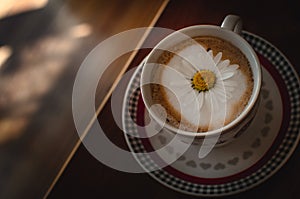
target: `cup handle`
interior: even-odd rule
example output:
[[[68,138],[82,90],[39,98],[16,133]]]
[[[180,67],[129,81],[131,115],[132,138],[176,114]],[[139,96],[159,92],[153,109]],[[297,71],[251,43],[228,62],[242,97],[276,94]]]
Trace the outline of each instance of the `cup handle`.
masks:
[[[224,19],[221,25],[222,28],[230,30],[238,34],[241,34],[242,30],[242,20],[239,16],[235,15],[227,15]]]

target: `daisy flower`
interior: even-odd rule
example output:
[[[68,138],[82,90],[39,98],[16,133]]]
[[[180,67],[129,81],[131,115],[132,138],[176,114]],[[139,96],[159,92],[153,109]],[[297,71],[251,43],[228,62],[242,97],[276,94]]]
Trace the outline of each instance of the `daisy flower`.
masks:
[[[235,64],[230,64],[231,61],[222,59],[222,52],[218,52],[214,54],[212,50],[207,51],[200,45],[192,45],[177,53],[178,56],[173,57],[168,64],[169,69],[162,72],[162,84],[170,88],[175,95],[181,106],[181,110],[176,110],[188,121],[192,121],[196,126],[198,124],[206,126],[210,126],[211,122],[219,121],[219,126],[223,124],[226,116],[226,111],[227,101],[231,99],[238,83],[234,77],[238,74],[239,69],[239,65]],[[176,102],[171,96],[167,94],[167,98],[169,98],[171,104]]]

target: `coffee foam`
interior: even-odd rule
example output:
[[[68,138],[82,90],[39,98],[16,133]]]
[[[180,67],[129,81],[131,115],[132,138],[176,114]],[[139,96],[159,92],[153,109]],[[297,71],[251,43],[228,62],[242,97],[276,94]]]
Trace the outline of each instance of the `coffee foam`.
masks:
[[[212,107],[211,103],[207,103],[199,110],[195,107],[199,106],[197,100],[180,98],[178,100],[176,96],[181,96],[185,94],[184,89],[174,86],[174,82],[180,78],[178,73],[171,72],[164,67],[156,71],[155,77],[161,85],[152,85],[152,95],[154,103],[160,103],[166,110],[168,116],[167,121],[168,123],[177,128],[181,128],[182,130],[203,132],[219,128],[231,122],[240,114],[247,104],[251,95],[253,87],[253,79],[248,60],[241,51],[228,42],[218,38],[208,36],[193,38],[206,50],[212,50],[214,58],[218,52],[222,52],[222,60],[230,59],[230,64],[238,64],[239,68],[234,76],[229,80],[235,82],[237,86],[235,87],[231,98],[227,99],[226,103],[217,105],[219,107]],[[187,74],[194,74],[191,71],[190,64],[181,58],[189,55],[196,57],[198,45],[189,41],[185,41],[176,46],[176,55],[169,52],[165,52],[159,57],[158,62],[167,65],[181,74],[188,76]],[[205,95],[208,101],[214,100],[213,98],[209,98],[209,95]],[[166,85],[173,90],[172,92],[162,85]],[[195,98],[199,92],[195,91]],[[179,103],[179,100],[184,103]]]

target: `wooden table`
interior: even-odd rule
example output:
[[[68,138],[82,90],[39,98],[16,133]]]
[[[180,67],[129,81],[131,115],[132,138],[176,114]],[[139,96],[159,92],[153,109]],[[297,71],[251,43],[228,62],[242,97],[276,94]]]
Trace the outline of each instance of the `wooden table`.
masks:
[[[244,22],[244,29],[265,38],[281,50],[293,64],[299,75],[300,71],[300,62],[298,46],[300,46],[300,16],[295,3],[288,1],[210,1],[174,0],[169,2],[163,1],[132,3],[125,4],[121,1],[99,4],[89,1],[88,6],[75,1],[68,4],[62,3],[52,4],[51,11],[69,5],[73,8],[72,14],[77,13],[80,19],[93,26],[93,34],[96,38],[84,40],[83,48],[65,58],[69,60],[76,59],[68,63],[77,67],[68,67],[56,87],[59,93],[63,93],[64,88],[68,89],[67,97],[58,100],[68,105],[67,111],[56,120],[62,121],[59,127],[34,136],[36,141],[32,143],[26,139],[21,141],[22,149],[26,149],[21,159],[31,152],[39,156],[34,156],[24,163],[22,168],[32,168],[27,170],[14,167],[18,173],[22,183],[17,184],[13,183],[18,181],[18,176],[11,178],[6,177],[2,183],[10,182],[5,186],[6,196],[18,198],[27,193],[29,197],[40,197],[44,195],[50,198],[100,198],[104,197],[115,198],[195,198],[172,190],[162,185],[153,179],[147,174],[134,174],[117,171],[102,164],[93,157],[78,140],[77,134],[70,114],[71,96],[72,81],[84,57],[97,43],[110,36],[124,30],[136,27],[151,26],[169,28],[175,30],[188,26],[198,24],[212,24],[219,25],[227,14],[235,14],[241,16]],[[298,170],[300,163],[298,156],[300,155],[300,149],[298,146],[290,159],[276,174],[258,187],[242,193],[227,198],[253,198],[258,197],[267,198],[299,198],[300,192],[298,188],[300,174]],[[122,67],[112,67],[111,74],[115,74],[107,84],[105,92],[99,91],[96,100],[96,105],[99,109],[98,121],[109,138],[118,146],[126,149],[127,147],[122,131],[116,125],[112,117],[110,99],[105,97],[115,85],[115,81],[128,62],[130,68],[137,66],[150,50],[142,50],[137,53],[123,58],[117,65]],[[5,154],[16,154],[20,156],[19,150],[15,151],[19,142],[14,141],[2,146],[7,150]],[[1,36],[1,27],[0,30],[1,44],[16,46],[23,46],[9,37],[7,31],[3,33],[6,37]],[[58,136],[44,147],[36,143],[41,136],[43,141],[48,138],[52,131]],[[33,130],[40,132],[43,128],[39,126],[39,122],[34,122],[26,132]],[[156,43],[161,39],[148,34],[145,42]],[[39,167],[32,167],[34,161],[43,162],[48,161],[50,166],[45,169],[40,168],[48,164],[38,163]],[[0,25],[5,25],[13,29],[9,20],[1,20]],[[118,17],[121,12],[128,20],[111,23],[115,20],[121,20]],[[46,95],[42,100],[50,102],[55,95]],[[53,15],[52,11],[42,13],[43,9],[37,16]],[[45,102],[43,111],[55,106]],[[65,10],[63,10],[60,17],[67,19],[71,16],[64,16]],[[16,158],[15,162],[9,159],[9,163],[19,163],[20,159]],[[33,121],[40,121],[37,114]],[[5,169],[2,169],[0,175],[4,176]],[[64,78],[68,85],[63,87]],[[54,122],[48,123],[41,123],[50,126]],[[54,34],[49,27],[49,35]],[[28,178],[28,186],[23,185]],[[65,136],[58,135],[66,131]],[[26,171],[30,171],[31,175],[26,175]],[[100,14],[104,18],[97,18]],[[44,24],[37,24],[38,28]],[[40,34],[35,33],[32,38]],[[36,149],[43,149],[36,153]],[[14,186],[16,191],[12,195]],[[45,175],[44,179],[38,176]],[[59,111],[52,115],[58,115]],[[109,31],[106,35],[104,30]],[[68,21],[67,24],[73,23]]]
[[[30,0],[18,1],[10,0],[1,2],[0,11],[0,149],[0,198],[42,198],[47,192],[66,161],[78,143],[79,138],[74,125],[72,114],[72,90],[77,71],[86,56],[98,43],[115,34],[132,28],[153,26],[166,4],[162,1],[156,1],[150,2],[137,0],[125,2],[121,0],[105,1],[92,0],[84,1],[70,0],[66,1],[56,0]],[[134,56],[135,51],[121,57],[111,65],[106,77],[101,81],[102,87],[96,92],[97,106],[101,105],[119,73],[126,68]],[[137,39],[142,41],[142,37]]]
[[[300,61],[298,54],[297,46],[299,43],[300,22],[299,24],[300,17],[291,1],[250,1],[246,2],[228,1],[171,1],[163,12],[155,26],[169,28],[176,30],[190,25],[199,24],[214,24],[218,25],[229,12],[241,16],[244,22],[244,29],[261,36],[269,41],[279,48],[289,59],[293,64],[299,73],[300,69],[299,65]],[[101,164],[88,153],[82,144],[78,150],[51,193],[49,198],[72,197],[90,197],[94,198],[106,196],[113,198],[127,197],[130,198],[194,198],[174,191],[161,185],[146,174],[130,174],[116,171]],[[267,198],[298,198],[300,193],[297,187],[299,180],[300,174],[297,169],[300,164],[297,157],[300,153],[299,146],[286,165],[274,176],[266,182],[250,191],[229,197],[230,198],[254,198],[258,197]],[[110,103],[108,102],[98,117],[100,123],[108,133],[115,143],[124,147],[125,145],[121,132],[117,127],[113,125],[110,109]],[[140,53],[131,65],[132,67],[138,64],[147,53]]]

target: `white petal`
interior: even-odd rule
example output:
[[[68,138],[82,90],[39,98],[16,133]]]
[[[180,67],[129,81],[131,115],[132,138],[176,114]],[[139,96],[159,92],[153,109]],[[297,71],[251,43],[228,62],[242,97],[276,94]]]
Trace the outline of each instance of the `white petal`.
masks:
[[[178,72],[179,71],[187,76],[192,76],[196,71],[197,73],[197,69],[190,63],[184,59],[181,58],[181,62],[184,67],[178,68]]]
[[[198,68],[203,70],[212,70],[215,66],[216,68],[216,65],[213,60],[213,56],[210,55],[210,51],[208,52],[202,52],[198,54],[200,64],[199,62],[199,64]]]
[[[235,87],[226,87],[226,91],[229,92],[233,92],[235,89]]]
[[[214,69],[216,66],[214,62],[212,57],[208,56],[207,52],[206,54],[203,54],[199,55],[201,62],[202,63],[200,63],[198,68],[201,70],[214,70]]]
[[[232,97],[232,93],[227,90],[226,91],[226,99],[231,99]]]
[[[186,57],[186,61],[188,62],[190,66],[192,66],[194,70],[198,71],[199,69],[199,67],[201,63],[200,57],[201,56],[197,55],[192,56],[190,55]]]
[[[204,103],[204,93],[202,92],[200,92],[197,98],[198,102],[199,107],[198,105],[198,110],[202,110],[201,109]]]
[[[208,53],[209,54],[212,59],[213,57],[213,51],[211,50],[209,50]]]
[[[214,91],[210,91],[211,100],[212,104],[212,110],[213,110],[217,111],[219,108],[218,97],[215,93]]]
[[[231,72],[235,72],[235,73],[239,70],[237,70],[239,67],[239,65],[230,65],[226,67],[225,67],[222,72],[222,73]]]
[[[210,92],[205,92],[204,95],[204,103],[206,107],[211,107],[211,102],[212,104],[211,99]]]
[[[172,68],[174,67],[168,66],[161,66],[163,67],[162,71],[167,73],[167,74],[179,76],[185,77],[185,75],[181,73],[181,72],[176,69]]]
[[[218,95],[218,99],[222,102],[224,102],[222,103],[226,102],[226,93],[225,89],[215,87],[214,90],[215,94]]]
[[[227,102],[226,96],[222,95],[220,95],[218,99],[224,104]]]
[[[236,89],[236,84],[235,86],[234,81],[222,81],[222,83],[218,82],[220,83],[215,84],[214,88],[216,93],[218,93],[218,94],[223,96],[223,98],[227,98],[228,99],[232,98],[232,94],[235,89]]]
[[[217,65],[219,63],[222,57],[222,52],[220,52],[214,57],[214,61]]]
[[[239,67],[239,65],[238,64],[231,64],[233,65],[229,65],[228,69],[229,68],[233,70],[237,70]]]
[[[180,98],[180,102],[183,103],[179,105],[181,105],[184,107],[182,108],[189,106],[195,99],[196,98],[194,90],[189,88],[189,90],[178,98]]]
[[[237,86],[237,82],[232,80],[225,80],[227,81],[223,81],[223,83],[226,88],[230,87],[235,88]]]
[[[210,55],[211,52],[207,52],[205,48],[199,44],[195,44],[187,47],[177,53],[178,56],[186,60],[192,67],[193,68],[197,70],[209,69],[211,67],[215,67],[216,64],[215,63],[213,59]]]
[[[230,78],[234,76],[235,72],[234,71],[232,72],[226,72],[221,74],[221,76],[220,80],[225,80]]]
[[[200,45],[196,45],[196,44],[188,47],[177,53],[177,55],[183,58],[193,66],[193,68],[198,69],[196,70],[202,69],[203,65],[209,65],[213,64],[213,61],[204,47]]]
[[[181,81],[184,85],[187,81],[188,82],[187,78],[189,79],[191,75],[187,76],[186,76],[179,71],[169,66],[164,66],[164,68],[162,70],[162,75],[165,77],[161,80],[166,80],[162,82],[165,83],[167,83],[167,85],[170,85],[170,83],[175,84],[175,82],[181,83]]]
[[[186,81],[182,79],[178,79],[170,82],[170,86],[180,87],[184,87],[189,85],[190,84],[189,81]]]
[[[162,71],[161,78],[152,78],[156,80],[155,81],[149,83],[155,83],[160,84],[168,89],[175,94],[178,99],[183,96],[190,92],[194,90],[190,87],[190,80],[188,80],[180,73],[174,69],[173,69],[170,67],[164,67]]]
[[[216,88],[216,92],[219,92],[217,93],[223,96],[223,98],[228,99],[230,99],[232,96],[232,92],[228,91],[230,90],[225,87],[220,87],[222,88]]]
[[[230,62],[227,58],[227,60],[224,60],[220,62],[219,63],[217,66],[221,72],[222,71],[226,68],[224,67],[227,67],[230,63]]]
[[[213,89],[217,89],[215,88],[219,89],[223,89],[224,87],[224,81],[217,81],[214,86]]]

